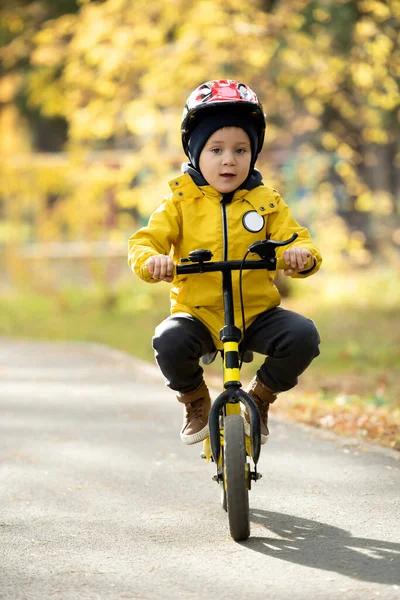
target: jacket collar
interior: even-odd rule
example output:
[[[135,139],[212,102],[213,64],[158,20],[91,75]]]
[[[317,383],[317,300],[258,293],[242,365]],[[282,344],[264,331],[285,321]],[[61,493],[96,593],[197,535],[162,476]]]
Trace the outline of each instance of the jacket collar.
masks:
[[[203,197],[205,193],[220,200],[223,195],[205,181],[201,173],[188,163],[184,163],[182,166],[183,175],[180,176],[170,181],[169,186],[176,200],[192,200]],[[245,196],[249,198],[250,202],[253,204],[250,199],[253,195],[252,191],[258,187],[263,186],[261,173],[257,170],[254,170],[245,181],[240,188],[235,191],[234,195],[234,199],[239,199]]]
[[[200,171],[199,171],[192,166],[191,163],[186,162],[181,165],[182,174],[188,173],[196,184],[198,186],[209,186],[208,182],[204,178]],[[249,191],[258,186],[263,185],[262,181],[262,177],[261,173],[257,169],[253,169],[244,182],[240,186],[239,190],[244,190]]]

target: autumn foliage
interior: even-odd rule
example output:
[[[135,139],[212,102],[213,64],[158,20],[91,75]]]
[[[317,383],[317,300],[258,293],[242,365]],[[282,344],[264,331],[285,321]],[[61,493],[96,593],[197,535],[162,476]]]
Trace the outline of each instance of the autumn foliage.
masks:
[[[0,16],[1,45],[0,50],[0,122],[2,155],[0,193],[4,204],[30,203],[35,237],[41,241],[66,236],[81,240],[88,236],[122,238],[138,224],[138,212],[148,214],[165,194],[165,178],[176,172],[183,157],[178,127],[185,98],[199,82],[215,77],[243,79],[256,90],[266,109],[268,124],[266,143],[260,162],[267,181],[278,187],[299,213],[328,238],[357,264],[369,264],[378,249],[389,260],[398,262],[400,227],[398,122],[400,53],[398,41],[400,1],[346,0],[331,2],[312,0],[259,1],[219,0],[153,0],[108,0],[101,2],[21,1],[1,3]],[[25,155],[41,146],[67,152],[65,159],[32,161]],[[27,213],[6,208],[7,219],[26,219]],[[114,197],[116,215],[110,225],[110,193]]]
[[[60,270],[57,266],[56,256],[80,256],[86,278],[102,291],[96,335],[106,332],[106,318],[114,338],[100,338],[129,350],[121,341],[133,317],[124,313],[128,304],[114,289],[116,262],[125,266],[127,239],[168,192],[167,181],[178,173],[184,157],[180,140],[180,121],[185,98],[200,83],[217,77],[243,80],[257,92],[267,115],[266,142],[258,163],[266,183],[278,189],[301,222],[310,228],[325,258],[318,299],[329,292],[331,314],[337,316],[344,290],[351,287],[345,331],[339,331],[344,320],[322,317],[319,326],[329,321],[324,337],[327,368],[335,364],[334,387],[330,396],[313,402],[307,390],[288,403],[288,413],[303,422],[380,441],[399,449],[398,376],[398,288],[371,287],[371,281],[391,279],[400,262],[399,30],[400,0],[151,0],[2,0],[0,14],[0,270],[11,282],[51,294],[58,331],[66,313],[74,313],[62,293],[54,294]],[[10,335],[24,327],[34,335],[50,335],[34,316],[29,330],[26,304],[18,314],[17,303],[4,303],[10,313],[0,329]],[[386,328],[378,344],[372,337],[378,334],[353,302],[367,302],[354,277],[354,268],[368,280],[369,308]],[[348,368],[363,381],[366,387],[343,404],[338,375]],[[383,406],[377,404],[376,381],[387,371],[397,380],[386,389]],[[322,369],[318,382],[321,394],[327,375]],[[66,327],[65,336],[75,336],[74,327]],[[79,321],[76,334],[81,336],[85,325]],[[361,313],[351,324],[351,311]],[[41,255],[44,268],[36,268]],[[122,321],[118,329],[112,315]],[[135,311],[143,304],[135,299]]]

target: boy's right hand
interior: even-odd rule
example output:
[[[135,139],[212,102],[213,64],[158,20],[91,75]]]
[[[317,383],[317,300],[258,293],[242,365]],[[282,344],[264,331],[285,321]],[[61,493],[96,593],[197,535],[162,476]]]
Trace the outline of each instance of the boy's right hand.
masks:
[[[160,280],[168,282],[172,282],[173,279],[174,263],[169,255],[157,255],[151,257],[147,260],[145,264],[152,276],[152,280]]]

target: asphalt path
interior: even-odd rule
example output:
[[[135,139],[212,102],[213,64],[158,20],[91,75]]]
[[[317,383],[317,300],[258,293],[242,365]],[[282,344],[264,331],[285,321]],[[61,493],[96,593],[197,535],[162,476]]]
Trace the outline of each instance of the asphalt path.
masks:
[[[84,599],[250,600],[400,599],[400,497],[399,453],[272,418],[270,440],[263,448],[259,469],[264,475],[251,492],[251,539],[237,544],[229,536],[227,517],[220,505],[218,487],[211,479],[215,468],[199,458],[200,446],[185,447],[179,440],[182,409],[154,367],[106,347],[91,344],[34,342],[0,339],[1,480],[0,485],[0,598],[10,600]]]

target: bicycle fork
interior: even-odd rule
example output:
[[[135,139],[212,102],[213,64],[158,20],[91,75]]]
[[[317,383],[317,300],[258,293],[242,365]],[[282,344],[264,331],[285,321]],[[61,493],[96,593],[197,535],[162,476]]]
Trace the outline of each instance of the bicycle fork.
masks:
[[[224,349],[224,385],[225,389],[216,399],[213,403],[210,411],[209,420],[209,431],[212,459],[218,464],[221,450],[220,427],[220,415],[223,410],[225,416],[236,414],[240,415],[241,411],[241,401],[245,404],[250,418],[250,438],[251,444],[248,452],[251,456],[255,465],[257,464],[260,454],[261,447],[260,416],[258,409],[253,400],[241,387],[239,364],[239,346],[238,341],[224,341],[223,345]]]

